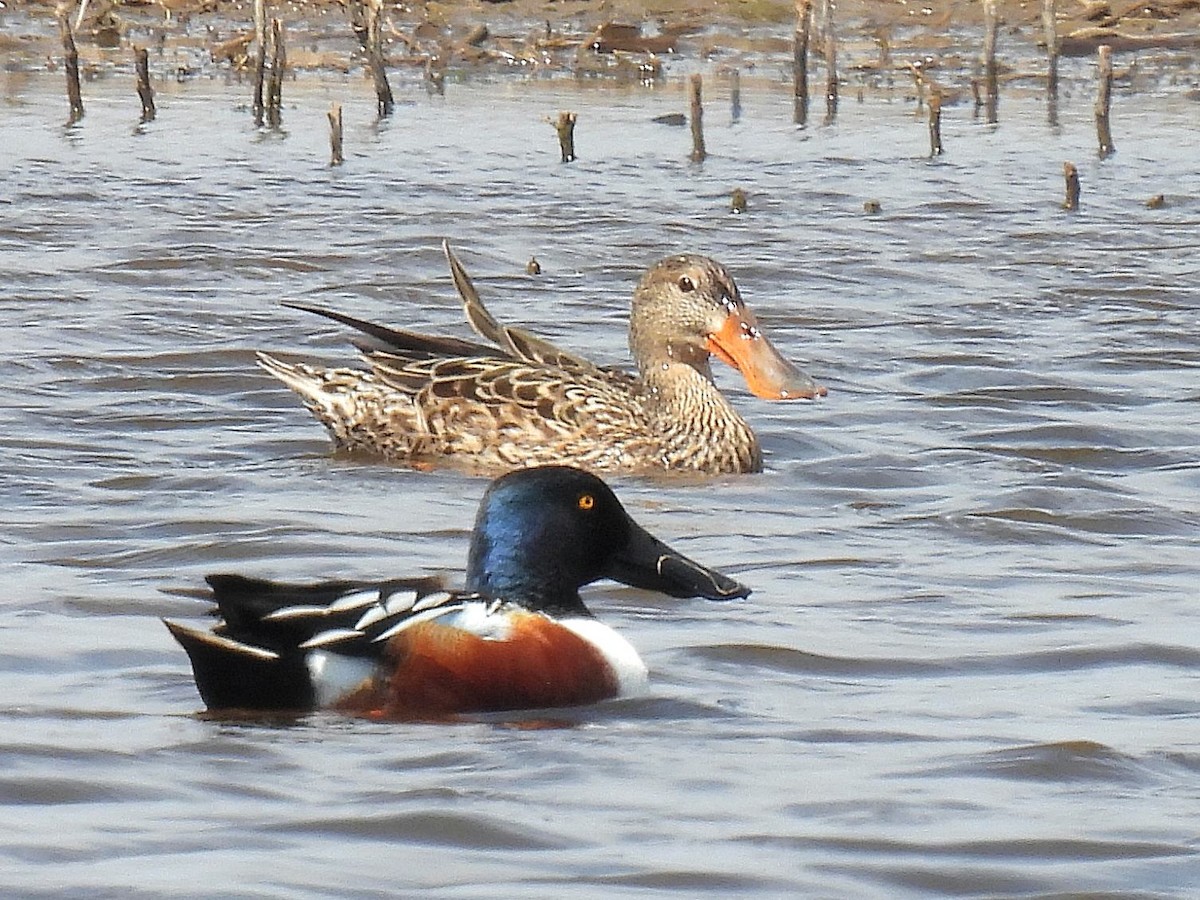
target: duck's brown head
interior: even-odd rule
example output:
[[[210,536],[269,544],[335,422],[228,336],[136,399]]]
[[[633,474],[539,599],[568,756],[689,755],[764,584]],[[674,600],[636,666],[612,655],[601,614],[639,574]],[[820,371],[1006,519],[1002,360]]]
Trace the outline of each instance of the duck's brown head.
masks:
[[[667,257],[648,270],[637,286],[630,315],[630,348],[643,374],[655,366],[675,361],[687,363],[711,379],[710,357],[714,355],[741,373],[753,394],[768,400],[812,399],[827,394],[826,389],[779,354],[759,328],[754,314],[747,308],[732,277],[718,262],[703,256],[689,254]]]

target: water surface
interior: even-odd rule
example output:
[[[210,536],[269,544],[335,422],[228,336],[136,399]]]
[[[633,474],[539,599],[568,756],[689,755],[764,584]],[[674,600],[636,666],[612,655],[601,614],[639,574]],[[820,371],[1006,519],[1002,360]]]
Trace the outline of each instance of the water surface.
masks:
[[[392,120],[375,123],[367,83],[331,76],[290,85],[282,132],[254,130],[240,85],[202,79],[163,90],[158,121],[138,128],[133,91],[111,79],[90,86],[85,122],[68,130],[58,79],[8,76],[0,118],[6,156],[0,234],[2,533],[5,598],[0,608],[0,853],[8,892],[24,896],[855,896],[1190,896],[1199,882],[1200,664],[1196,537],[1200,521],[1200,190],[1193,161],[1197,106],[1169,81],[1116,97],[1116,157],[1097,160],[1086,64],[1069,61],[1057,127],[1035,94],[1006,96],[995,127],[958,105],[946,110],[943,157],[929,160],[926,127],[901,87],[846,94],[836,124],[796,130],[783,80],[743,78],[742,115],[734,124],[719,79],[709,91],[706,163],[688,163],[688,132],[650,121],[685,106],[681,89],[524,81],[450,83],[443,97],[407,85]],[[200,616],[203,606],[167,591],[195,586],[212,570],[291,578],[395,576],[460,569],[482,479],[338,457],[298,401],[251,362],[256,348],[342,363],[354,359],[342,328],[278,306],[283,298],[317,302],[404,327],[467,334],[438,243],[452,240],[494,312],[604,362],[624,360],[627,298],[640,271],[667,252],[705,252],[727,263],[775,344],[831,388],[826,402],[779,406],[754,399],[728,370],[718,377],[765,441],[767,472],[713,483],[614,480],[635,517],[687,554],[728,571],[755,589],[747,602],[674,601],[606,584],[588,591],[590,606],[640,647],[653,673],[650,697],[589,708],[434,726],[361,722],[324,714],[284,723],[206,719],[185,658],[157,618]],[[324,112],[333,99],[346,105],[347,165],[329,169]],[[548,115],[576,109],[579,162],[561,165]],[[1080,212],[1060,209],[1063,161],[1078,164],[1085,189]],[[729,213],[732,188],[747,190],[748,213]]]

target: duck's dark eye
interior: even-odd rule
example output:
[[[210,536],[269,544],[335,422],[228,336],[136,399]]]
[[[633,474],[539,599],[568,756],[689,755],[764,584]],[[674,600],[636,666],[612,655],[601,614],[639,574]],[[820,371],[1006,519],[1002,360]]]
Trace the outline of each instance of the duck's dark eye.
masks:
[[[681,276],[678,281],[678,286],[680,290],[686,293],[694,290],[695,286],[691,278],[687,276]]]
[[[584,493],[578,498],[577,505],[579,509],[584,511],[591,510],[595,504],[595,499],[593,495]]]

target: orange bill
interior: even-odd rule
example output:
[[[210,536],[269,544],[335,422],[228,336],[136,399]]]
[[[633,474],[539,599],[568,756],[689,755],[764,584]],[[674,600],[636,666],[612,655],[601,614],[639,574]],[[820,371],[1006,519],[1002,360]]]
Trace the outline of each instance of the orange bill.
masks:
[[[747,308],[731,311],[719,329],[708,335],[706,345],[710,352],[743,375],[750,390],[758,397],[771,400],[811,399],[827,395],[827,389],[782,356],[758,329],[753,315]]]

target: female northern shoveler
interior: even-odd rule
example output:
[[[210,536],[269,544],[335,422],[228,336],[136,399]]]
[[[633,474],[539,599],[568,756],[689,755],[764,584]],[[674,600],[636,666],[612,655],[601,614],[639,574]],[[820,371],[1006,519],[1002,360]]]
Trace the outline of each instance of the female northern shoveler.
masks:
[[[678,470],[713,474],[761,471],[762,451],[754,432],[714,385],[709,359],[714,355],[738,370],[756,395],[771,400],[812,399],[827,391],[781,356],[761,332],[729,273],[715,261],[698,255],[669,256],[644,274],[633,296],[629,341],[640,375],[596,365],[521,330],[501,325],[487,311],[463,268],[446,243],[442,244],[472,328],[496,347],[388,328],[320,308],[288,304],[352,326],[374,340],[359,344],[372,370],[320,369],[259,354],[260,364],[297,393],[341,448],[380,454],[390,459],[420,463],[452,458],[489,470],[568,461],[595,470]]]
[[[737,598],[750,594],[744,586],[675,552],[635,523],[603,481],[578,469],[555,466],[515,471],[494,481],[482,499],[470,546],[465,592],[443,591],[436,579],[330,582],[305,585],[282,584],[234,575],[208,576],[221,620],[210,632],[169,621],[165,624],[189,655],[200,694],[210,709],[296,710],[328,708],[388,719],[426,718],[461,713],[577,705],[635,693],[646,684],[646,667],[631,644],[588,612],[578,588],[604,577],[678,597]]]

